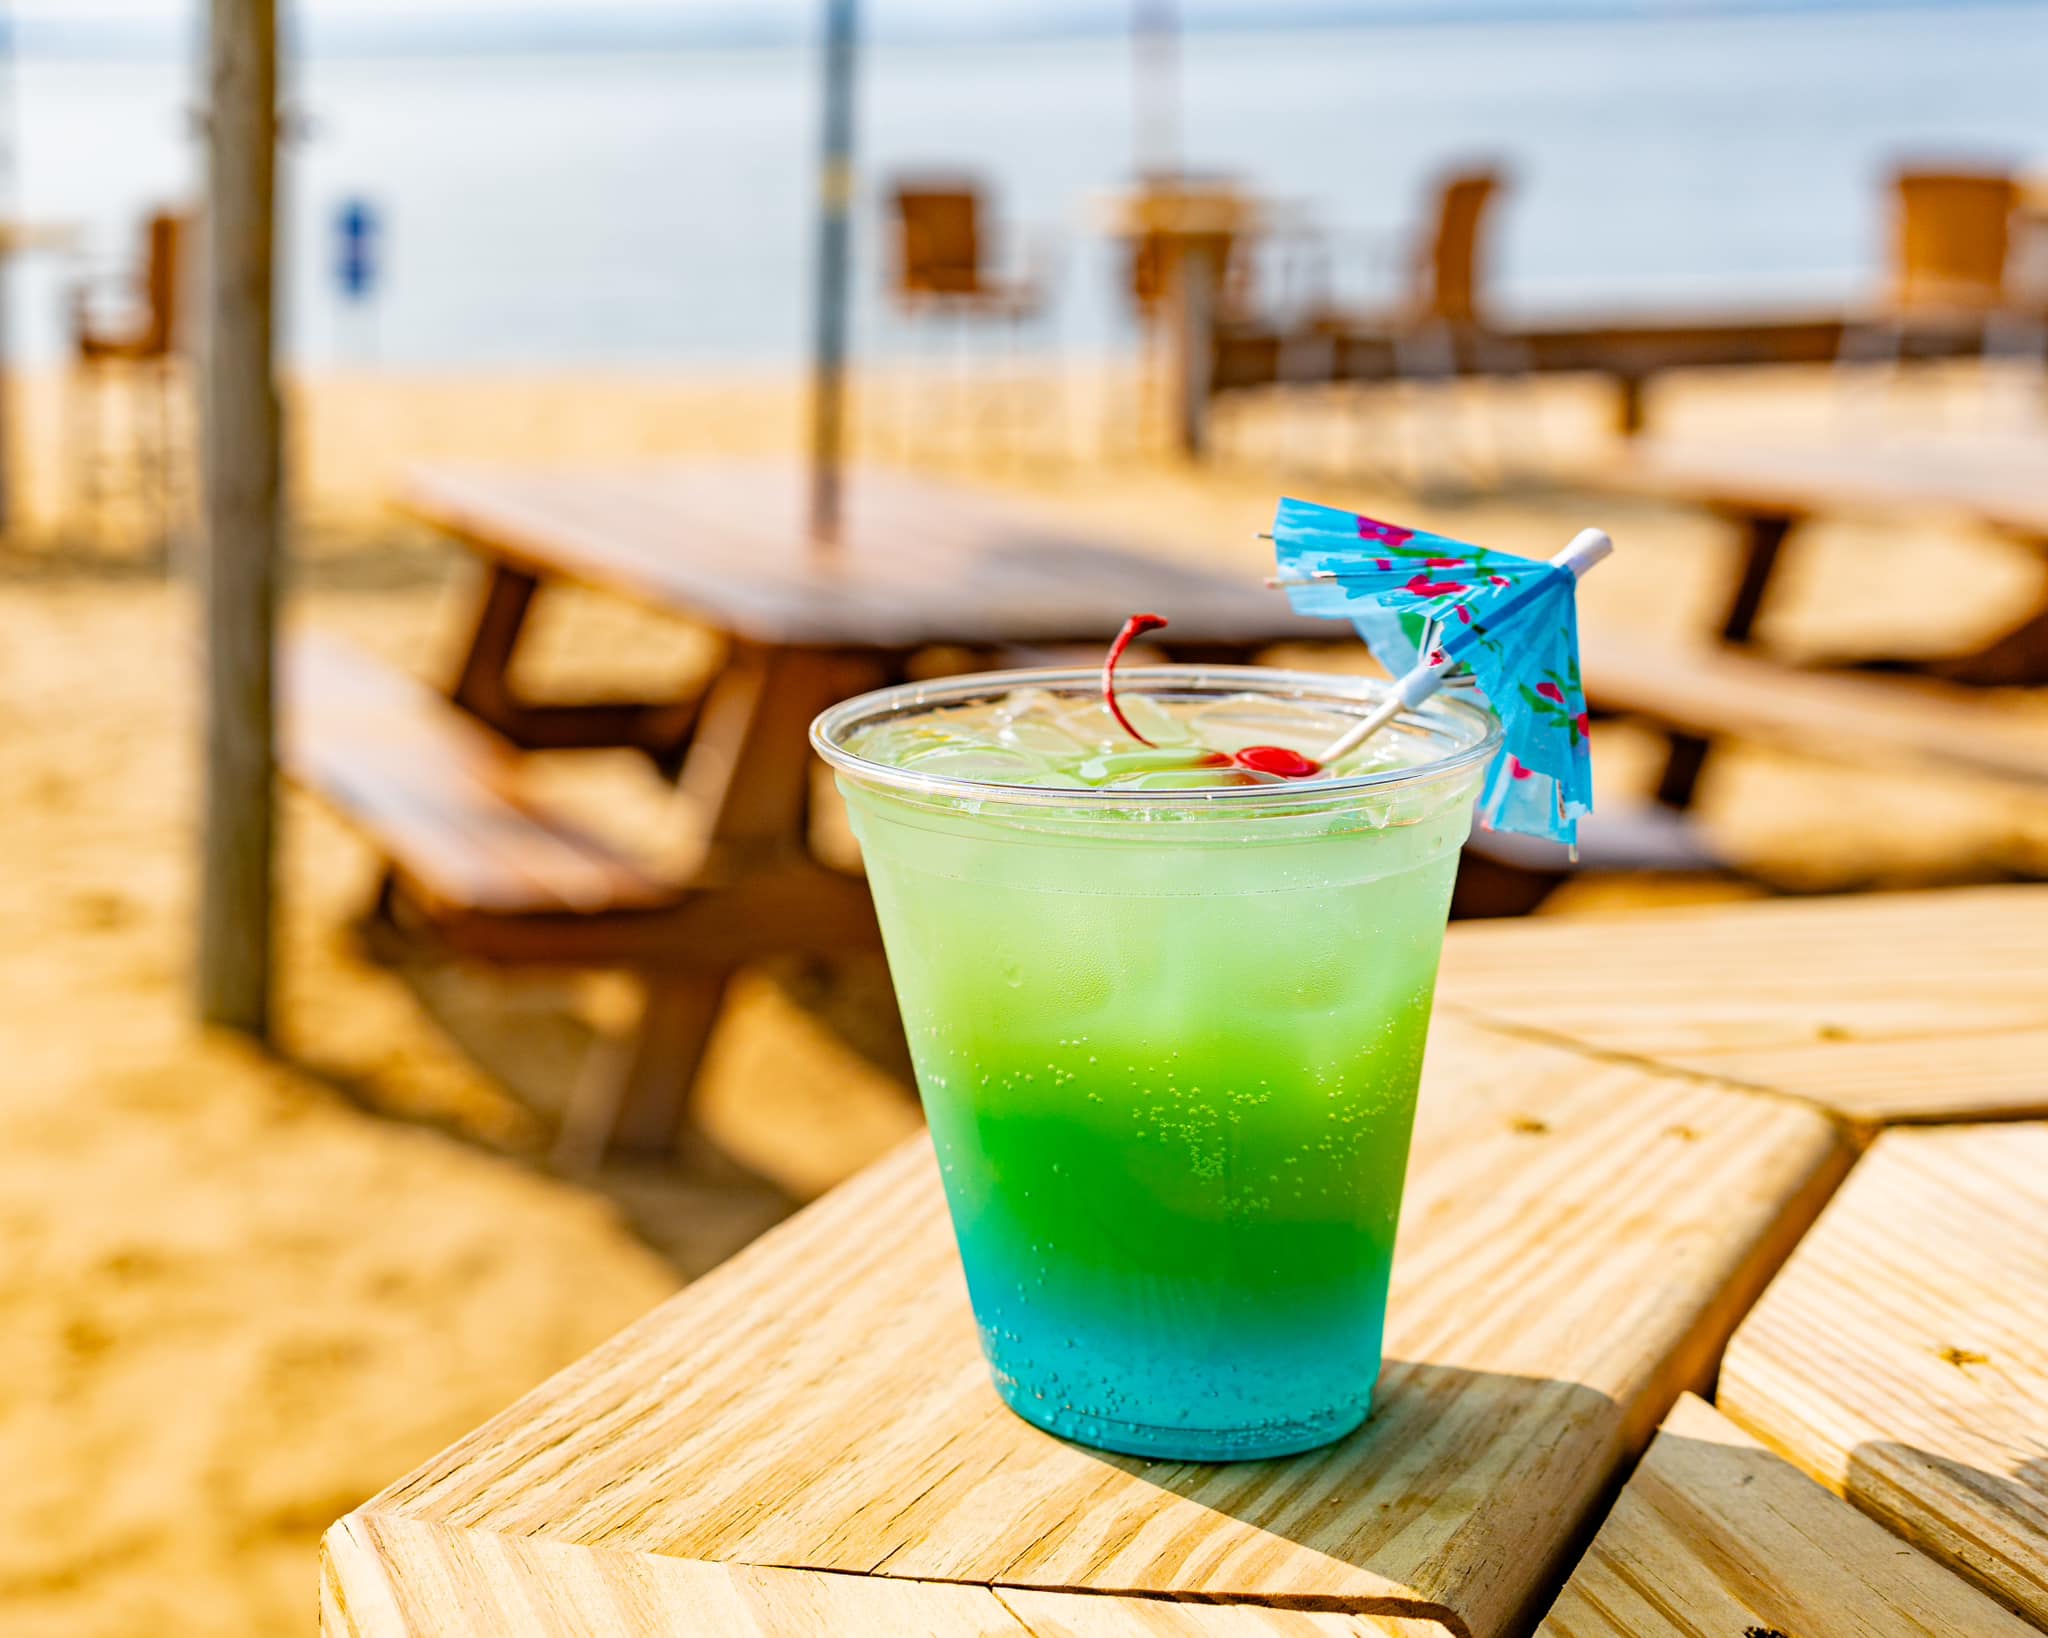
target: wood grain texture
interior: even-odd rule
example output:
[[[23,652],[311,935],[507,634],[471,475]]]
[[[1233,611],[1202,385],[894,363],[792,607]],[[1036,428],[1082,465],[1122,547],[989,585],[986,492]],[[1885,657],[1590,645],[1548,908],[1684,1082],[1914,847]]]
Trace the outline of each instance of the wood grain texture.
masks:
[[[1739,1331],[1727,1354],[1718,1396],[1722,1409],[1821,1480],[2038,1621],[2048,1624],[2048,1124],[2032,1123],[1887,1133],[1877,1142]]]
[[[589,1549],[392,1518],[357,1517],[334,1528],[323,1545],[321,1614],[323,1638],[605,1638],[658,1633],[714,1635],[718,1638],[1315,1638],[1450,1638],[1432,1623],[1246,1606],[1207,1606],[1069,1593],[1002,1591],[979,1586],[678,1560],[653,1554]]]
[[[1676,1405],[1538,1633],[1538,1638],[1729,1638],[1745,1632],[1774,1631],[1806,1638],[2025,1638],[2035,1630],[1768,1451],[1703,1401],[1688,1395]]]
[[[1583,657],[1586,695],[1595,708],[1645,717],[1667,728],[1734,737],[1859,766],[1875,762],[1975,776],[2036,792],[2048,789],[2048,715],[2040,699],[2015,691],[2008,699],[1989,697],[1983,690],[1921,679],[1806,670],[1724,648],[1644,641],[1621,633],[1588,633]]]
[[[1721,1342],[1841,1173],[1842,1148],[1825,1118],[1799,1107],[1504,1037],[1450,1020],[1434,1040],[1397,1263],[1386,1369],[1368,1428],[1328,1450],[1290,1461],[1205,1467],[1102,1456],[1047,1437],[999,1407],[979,1356],[933,1166],[921,1139],[836,1192],[367,1506],[362,1517],[407,1519],[609,1550],[1027,1588],[1332,1604],[1353,1612],[1435,1619],[1485,1635],[1531,1619],[1617,1466],[1644,1443],[1679,1390],[1707,1379]]]
[[[1107,611],[1158,606],[1171,612],[1174,637],[1190,642],[1333,641],[1343,628],[1297,616],[1253,577],[1214,574],[1030,504],[903,473],[855,467],[845,477],[842,535],[830,554],[813,550],[802,471],[789,463],[756,462],[555,473],[483,468],[435,468],[415,474],[402,497],[407,511],[489,556],[550,578],[565,578],[704,620],[736,636],[766,644],[897,649],[932,643],[1102,642]]]
[[[278,9],[274,0],[212,0],[209,7],[206,160],[204,346],[200,371],[204,643],[204,782],[196,989],[201,1019],[265,1037],[270,1023],[275,823],[273,673],[281,555],[283,431],[274,352],[278,71]]]
[[[1811,1098],[1857,1120],[1952,1120],[2048,1110],[2048,887],[2012,887],[1912,895],[1881,895],[1808,903],[1709,907],[1664,913],[1453,927],[1447,941],[1438,1004],[1600,1049]]]

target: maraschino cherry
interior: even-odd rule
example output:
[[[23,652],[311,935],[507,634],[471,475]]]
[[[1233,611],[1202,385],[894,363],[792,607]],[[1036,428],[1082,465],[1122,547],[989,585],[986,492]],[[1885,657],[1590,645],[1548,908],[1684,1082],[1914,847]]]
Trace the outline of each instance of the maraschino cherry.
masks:
[[[1321,764],[1299,752],[1284,747],[1260,745],[1243,748],[1232,757],[1219,752],[1209,753],[1198,759],[1198,766],[1238,766],[1250,771],[1285,778],[1307,778],[1321,772]],[[1106,707],[1123,730],[1140,743],[1152,747],[1154,743],[1136,729],[1123,712],[1115,694],[1115,668],[1131,642],[1140,635],[1167,626],[1167,619],[1153,612],[1130,615],[1111,644],[1102,671],[1102,693]]]

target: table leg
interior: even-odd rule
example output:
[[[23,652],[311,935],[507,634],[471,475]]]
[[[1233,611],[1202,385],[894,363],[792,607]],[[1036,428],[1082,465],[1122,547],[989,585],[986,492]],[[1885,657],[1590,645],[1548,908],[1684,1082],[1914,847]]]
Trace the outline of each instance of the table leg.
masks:
[[[492,561],[467,652],[449,694],[452,701],[488,723],[498,724],[507,714],[512,699],[508,676],[511,659],[540,586],[535,575]]]
[[[572,1169],[586,1169],[608,1150],[656,1158],[673,1156],[687,1127],[691,1089],[720,1012],[730,972],[652,974],[643,979],[639,1017],[629,1031],[596,1047],[567,1106],[555,1147],[556,1161]]]
[[[1643,431],[1646,423],[1645,403],[1647,382],[1644,377],[1636,375],[1623,375],[1616,378],[1618,393],[1616,411],[1616,429],[1623,438],[1633,439]]]
[[[1749,644],[1787,539],[1799,518],[1788,514],[1747,514],[1744,518],[1744,554],[1737,580],[1719,627],[1720,640],[1732,645]],[[1655,800],[1661,805],[1681,812],[1692,806],[1711,746],[1708,738],[1688,733],[1670,733],[1666,760],[1655,788]]]
[[[736,644],[705,700],[679,783],[691,808],[707,826],[707,858],[723,868],[763,860],[785,861],[807,854],[812,764],[808,733],[810,721],[827,706],[882,681],[883,665],[879,658],[855,654]]]
[[[821,709],[882,679],[883,662],[872,657],[737,644],[711,687],[679,779],[688,807],[706,826],[701,882],[691,919],[801,915],[806,907],[775,903],[774,880],[808,857],[812,763],[807,726]],[[759,948],[758,935],[732,941],[733,956],[722,954],[710,929],[685,952],[695,963],[646,975],[641,1014],[628,1036],[596,1058],[575,1099],[561,1139],[565,1155],[587,1158],[605,1145],[642,1152],[672,1153],[687,1128],[690,1095],[740,950]],[[837,916],[848,928],[863,920]]]
[[[1748,644],[1787,539],[1799,519],[1795,514],[1749,514],[1742,518],[1745,533],[1743,559],[1735,587],[1725,611],[1719,633],[1721,640],[1733,644]]]

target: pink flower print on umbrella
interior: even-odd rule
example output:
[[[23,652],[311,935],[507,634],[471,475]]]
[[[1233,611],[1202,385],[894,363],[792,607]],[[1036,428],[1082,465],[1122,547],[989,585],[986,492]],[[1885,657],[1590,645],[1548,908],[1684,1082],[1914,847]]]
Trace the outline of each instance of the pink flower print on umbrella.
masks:
[[[1408,545],[1414,537],[1414,531],[1395,525],[1360,516],[1357,519],[1357,538],[1397,548]]]

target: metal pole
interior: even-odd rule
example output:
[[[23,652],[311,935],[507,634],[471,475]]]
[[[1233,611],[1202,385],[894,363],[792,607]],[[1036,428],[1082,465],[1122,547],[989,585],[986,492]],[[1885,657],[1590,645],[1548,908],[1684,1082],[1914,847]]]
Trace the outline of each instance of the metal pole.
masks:
[[[1179,174],[1183,166],[1181,130],[1178,9],[1176,0],[1134,0],[1133,45],[1135,78],[1134,161],[1139,179],[1169,179]]]
[[[841,519],[841,485],[845,432],[845,367],[847,351],[855,59],[857,0],[826,0],[822,157],[819,176],[819,227],[817,244],[811,445],[811,524],[814,538],[826,544],[837,541]]]
[[[205,788],[197,1000],[202,1019],[265,1037],[269,1028],[274,818],[273,650],[281,517],[281,423],[273,348],[277,136],[277,20],[275,0],[211,0],[207,140],[205,343],[202,379],[205,663]]]
[[[0,4],[0,233],[17,231],[19,206],[16,164],[17,99],[15,18],[11,5]],[[13,520],[12,463],[11,343],[8,279],[11,269],[11,246],[0,246],[0,539],[11,533]]]

